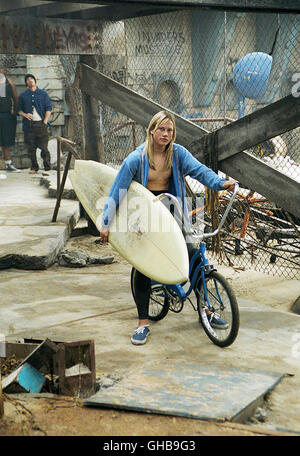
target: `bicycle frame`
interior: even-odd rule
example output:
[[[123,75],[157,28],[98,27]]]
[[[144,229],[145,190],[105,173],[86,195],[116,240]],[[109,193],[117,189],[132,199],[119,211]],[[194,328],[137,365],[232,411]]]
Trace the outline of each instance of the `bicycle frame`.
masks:
[[[213,265],[209,263],[206,251],[206,247],[203,239],[214,236],[219,233],[227,217],[240,186],[236,182],[233,192],[219,225],[215,231],[208,233],[204,233],[197,235],[191,232],[185,233],[195,239],[201,239],[199,247],[190,260],[189,271],[189,279],[190,285],[187,291],[182,288],[187,282],[181,284],[167,285],[161,284],[167,289],[174,291],[179,299],[184,302],[194,289],[199,273],[200,271],[203,288],[205,301],[210,306],[205,279],[205,276],[215,269]],[[172,194],[164,193],[157,197],[158,201],[166,197],[172,200],[172,201],[177,208],[182,217],[183,213],[178,201]],[[199,257],[202,259],[193,271],[194,266]],[[152,284],[159,284],[159,282],[153,281]]]

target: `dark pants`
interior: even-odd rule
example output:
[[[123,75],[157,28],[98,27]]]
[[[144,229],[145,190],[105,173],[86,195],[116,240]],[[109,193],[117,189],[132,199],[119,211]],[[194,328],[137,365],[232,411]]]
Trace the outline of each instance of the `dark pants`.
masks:
[[[12,114],[9,112],[3,112],[5,113],[0,112],[0,147],[11,147],[15,145],[16,125],[16,116]]]
[[[31,161],[31,169],[37,171],[39,168],[36,155],[36,149],[39,148],[41,149],[41,156],[43,160],[45,171],[50,170],[51,168],[50,154],[48,150],[48,139],[49,139],[47,126],[42,121],[36,122],[32,121],[30,130],[24,132],[24,139],[28,149],[28,153],[30,157]]]
[[[146,276],[138,271],[136,271],[135,278],[135,299],[137,308],[138,316],[140,320],[144,319],[148,319],[149,306],[151,287],[151,279]]]

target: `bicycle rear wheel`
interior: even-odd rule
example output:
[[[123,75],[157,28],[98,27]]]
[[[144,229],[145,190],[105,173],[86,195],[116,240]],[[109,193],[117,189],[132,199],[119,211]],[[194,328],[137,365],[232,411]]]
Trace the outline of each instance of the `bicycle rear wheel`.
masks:
[[[153,284],[151,287],[151,291],[149,305],[149,310],[148,315],[150,320],[154,321],[158,321],[163,319],[167,314],[169,310],[170,300],[167,296],[163,285],[159,284]],[[136,303],[135,285],[135,281],[136,269],[132,267],[131,276],[131,289],[134,300]]]
[[[204,289],[200,273],[196,285],[195,289],[197,300],[197,306],[200,320],[206,333],[213,343],[221,347],[227,347],[233,343],[237,336],[239,328],[239,311],[235,295],[231,287],[225,278],[219,273],[213,270],[205,279],[207,291],[208,303],[205,297]],[[207,316],[207,311],[215,313],[228,323],[228,329],[217,329],[212,327]]]

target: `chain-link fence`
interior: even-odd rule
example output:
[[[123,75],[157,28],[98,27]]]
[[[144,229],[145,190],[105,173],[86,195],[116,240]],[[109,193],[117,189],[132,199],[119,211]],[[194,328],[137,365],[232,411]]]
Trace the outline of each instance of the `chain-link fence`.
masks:
[[[300,78],[300,16],[289,15],[218,12],[191,10],[152,16],[140,17],[123,21],[102,23],[102,54],[96,57],[97,68],[110,77],[196,123],[210,132],[292,93],[299,98]],[[220,259],[240,268],[254,267],[259,270],[291,278],[299,277],[299,242],[300,220],[252,190],[243,187],[222,236]],[[118,168],[125,157],[145,139],[145,128],[106,105],[99,103],[99,124],[103,145],[104,162]],[[252,147],[249,152],[287,175],[300,182],[300,154],[299,145],[300,127]],[[83,134],[82,93],[72,86],[79,56],[60,56],[67,105],[70,111],[71,128],[67,128],[68,133],[81,149]],[[205,195],[205,187],[192,180],[188,180],[188,184],[194,194]],[[16,56],[3,56],[2,66],[16,68]],[[219,213],[223,208],[228,196],[220,193]],[[208,212],[205,217],[206,229],[212,224]]]
[[[103,54],[101,58],[101,71],[121,83],[196,123],[209,131],[213,131],[231,122],[294,92],[296,97],[300,78],[300,16],[256,13],[236,13],[221,11],[190,10],[151,16],[140,17],[118,22],[106,23],[103,27]],[[222,260],[239,268],[253,267],[258,270],[290,278],[300,277],[299,246],[300,221],[251,189],[242,188],[222,236],[221,248]],[[100,108],[104,161],[117,168],[129,152],[145,140],[145,129],[108,106],[102,104]],[[263,143],[253,148],[249,152],[291,177],[300,182],[300,156],[299,139],[300,129],[298,128]],[[204,188],[190,179],[189,184],[194,194],[204,194]],[[229,196],[220,194],[220,210]],[[246,69],[254,77],[245,77]],[[208,215],[205,219],[208,226],[210,222]]]

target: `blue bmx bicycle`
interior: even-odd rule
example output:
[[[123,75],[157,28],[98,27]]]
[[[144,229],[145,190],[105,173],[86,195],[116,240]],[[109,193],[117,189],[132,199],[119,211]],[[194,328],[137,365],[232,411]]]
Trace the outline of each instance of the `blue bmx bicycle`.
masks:
[[[213,343],[221,347],[226,347],[232,344],[236,338],[239,330],[239,311],[237,301],[233,289],[225,277],[216,270],[213,264],[210,264],[207,255],[204,239],[217,235],[221,229],[226,219],[239,188],[238,184],[236,184],[234,190],[218,227],[214,232],[200,234],[188,233],[195,241],[200,240],[199,248],[193,253],[190,259],[189,270],[189,280],[184,283],[172,285],[168,285],[152,281],[149,308],[149,319],[153,321],[158,321],[164,318],[167,314],[169,310],[178,314],[182,310],[185,302],[189,301],[195,311],[198,312],[199,319],[207,335]],[[229,323],[226,328],[219,329],[211,325],[211,321],[214,314]],[[157,197],[161,200],[165,198],[171,199],[174,204],[181,213],[181,209],[177,200],[174,196],[167,193],[163,193]],[[131,290],[135,301],[135,281],[136,269],[132,267],[131,276]],[[193,291],[196,299],[196,304],[189,298]]]

